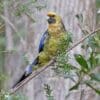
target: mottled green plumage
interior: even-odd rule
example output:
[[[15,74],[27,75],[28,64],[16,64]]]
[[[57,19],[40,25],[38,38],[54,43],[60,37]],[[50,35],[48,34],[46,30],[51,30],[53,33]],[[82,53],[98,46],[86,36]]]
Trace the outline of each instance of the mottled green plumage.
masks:
[[[48,25],[48,34],[49,34],[46,42],[44,46],[44,48],[42,52],[40,52],[39,57],[39,66],[42,66],[49,62],[52,58],[53,57],[57,55],[59,53],[63,51],[63,53],[66,49],[66,47],[67,47],[65,42],[67,38],[66,35],[67,37],[67,31],[66,33],[65,28],[62,22],[61,17],[55,14],[52,14],[52,13],[47,16],[52,17],[52,15],[55,20],[55,23],[52,23]]]
[[[57,15],[53,12],[49,12],[48,15],[49,19],[48,20],[48,28],[47,30],[43,35],[40,41],[39,50],[39,54],[33,62],[27,66],[23,74],[19,79],[13,86],[13,88],[19,83],[25,79],[31,74],[33,70],[37,69],[39,67],[43,66],[47,63],[54,57],[59,55],[66,51],[68,44],[68,40],[67,42],[68,36],[68,35],[62,22],[61,17]]]

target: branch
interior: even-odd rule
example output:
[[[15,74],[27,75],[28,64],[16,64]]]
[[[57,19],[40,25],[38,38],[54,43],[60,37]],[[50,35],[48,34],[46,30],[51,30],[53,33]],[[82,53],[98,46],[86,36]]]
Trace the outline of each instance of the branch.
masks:
[[[14,24],[5,16],[4,15],[0,15],[0,16],[4,21],[10,25],[10,26],[15,32],[20,39],[23,46],[24,46],[25,42],[25,41],[18,33],[18,31]]]
[[[79,40],[79,41],[74,44],[72,44],[74,45],[65,52],[68,52],[75,48],[76,47],[85,40],[89,37],[96,33],[96,32],[100,31],[100,28],[99,28],[95,30],[90,33],[84,37]]]
[[[15,26],[8,18],[3,15],[0,15],[1,18],[10,25],[13,30],[17,33],[18,32]]]
[[[48,64],[40,68],[35,71],[33,71],[33,72],[29,77],[24,80],[19,84],[18,84],[16,88],[15,86],[15,88],[10,90],[10,94],[13,94],[26,84],[31,80],[37,76],[48,68],[51,66],[49,65],[51,65],[55,62],[55,58],[53,58]],[[70,48],[66,51],[67,53],[77,46],[85,40],[90,36],[94,34],[99,31],[100,31],[100,28],[97,29],[89,34],[87,35],[79,41],[77,42]]]
[[[30,14],[29,14],[25,12],[25,14],[34,24],[35,20]]]
[[[13,89],[11,89],[10,94],[13,94],[22,87],[35,77],[39,75],[39,74],[45,70],[51,66],[49,65],[52,65],[55,61],[54,57],[48,64],[44,66],[39,69],[38,68],[35,72],[34,70],[33,73],[27,78],[17,85],[18,86]]]

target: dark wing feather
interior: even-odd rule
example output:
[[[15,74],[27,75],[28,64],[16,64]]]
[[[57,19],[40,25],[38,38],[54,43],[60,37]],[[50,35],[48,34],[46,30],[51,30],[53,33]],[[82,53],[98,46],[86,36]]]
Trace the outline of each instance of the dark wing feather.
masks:
[[[43,51],[44,45],[47,40],[48,36],[48,29],[43,35],[40,41],[39,48],[39,52]]]

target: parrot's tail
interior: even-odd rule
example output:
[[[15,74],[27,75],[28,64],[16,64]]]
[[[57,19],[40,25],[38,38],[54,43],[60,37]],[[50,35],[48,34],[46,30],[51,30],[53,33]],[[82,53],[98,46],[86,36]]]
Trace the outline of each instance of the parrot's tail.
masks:
[[[20,83],[24,80],[31,74],[33,70],[32,69],[34,68],[31,68],[38,64],[38,56],[30,65],[26,67],[25,71],[18,81],[11,87],[14,88],[19,85],[20,85]]]
[[[31,73],[26,76],[26,75],[25,71],[24,73],[21,77],[12,87],[13,88],[14,88],[19,85],[22,81],[28,77]]]

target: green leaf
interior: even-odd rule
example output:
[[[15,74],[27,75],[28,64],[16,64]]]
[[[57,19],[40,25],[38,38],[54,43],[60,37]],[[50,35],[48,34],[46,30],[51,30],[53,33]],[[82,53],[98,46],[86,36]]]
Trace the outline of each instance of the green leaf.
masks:
[[[67,41],[72,43],[73,42],[72,38],[72,34],[73,33],[69,32],[67,34]]]
[[[74,56],[76,60],[81,67],[81,70],[84,70],[85,72],[89,71],[89,67],[87,63],[87,62],[83,56],[79,54],[75,54]]]
[[[44,88],[46,93],[46,95],[48,99],[49,100],[54,100],[54,96],[53,98],[52,93],[51,87],[47,84],[44,84]]]
[[[100,40],[98,35],[94,36],[96,37],[89,37],[88,40],[88,45],[93,49],[94,49],[100,46]]]
[[[100,65],[100,54],[96,55],[96,60],[97,66]]]
[[[96,0],[96,7],[99,8],[100,8],[100,0]]]
[[[100,82],[100,73],[93,73],[91,74],[90,75],[91,79],[95,80],[96,81]]]
[[[94,53],[92,52],[91,51],[90,56],[88,60],[90,65],[90,68],[94,68],[96,64],[96,60],[94,56]]]
[[[77,89],[78,89],[80,83],[78,81],[78,83],[71,87],[69,90],[70,91]]]

